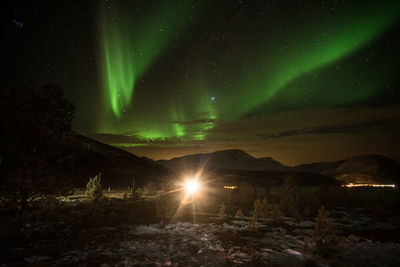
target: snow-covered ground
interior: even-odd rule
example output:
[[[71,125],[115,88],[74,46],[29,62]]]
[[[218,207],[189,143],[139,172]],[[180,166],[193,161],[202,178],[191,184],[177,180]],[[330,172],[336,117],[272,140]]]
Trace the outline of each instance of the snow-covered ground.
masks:
[[[135,226],[131,225],[122,225],[118,227],[104,227],[93,232],[85,232],[87,243],[81,247],[65,247],[60,257],[54,258],[42,255],[24,259],[24,262],[31,264],[44,264],[70,266],[77,265],[116,266],[227,266],[233,265],[254,266],[306,266],[310,261],[319,266],[327,266],[335,264],[339,266],[400,266],[400,244],[377,242],[353,235],[344,238],[343,248],[337,256],[336,260],[317,258],[304,254],[301,248],[304,237],[310,237],[313,229],[313,222],[305,221],[297,223],[289,219],[283,224],[274,226],[266,221],[261,222],[257,231],[251,231],[247,230],[248,220],[227,219],[219,221],[214,218],[207,223],[176,222],[163,227],[156,224]]]

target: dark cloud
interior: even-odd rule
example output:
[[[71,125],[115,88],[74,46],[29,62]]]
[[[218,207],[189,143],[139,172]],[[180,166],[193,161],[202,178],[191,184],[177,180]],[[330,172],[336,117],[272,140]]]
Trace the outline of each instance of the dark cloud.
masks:
[[[344,125],[326,125],[315,127],[296,129],[271,134],[267,133],[263,134],[263,133],[256,135],[264,139],[275,138],[279,138],[296,135],[313,134],[321,134],[344,133],[354,133],[373,130],[383,130],[387,129],[392,128],[393,125],[400,125],[400,119],[383,119],[381,120],[365,122],[356,124]]]

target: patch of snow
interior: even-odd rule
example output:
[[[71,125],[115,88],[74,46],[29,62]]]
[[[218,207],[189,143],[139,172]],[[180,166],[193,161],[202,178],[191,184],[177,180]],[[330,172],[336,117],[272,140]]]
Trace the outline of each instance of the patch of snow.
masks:
[[[140,235],[141,234],[158,234],[163,233],[163,230],[154,226],[148,225],[150,226],[142,225],[138,225],[133,232]]]
[[[302,261],[306,261],[303,255],[301,255],[303,254],[295,250],[289,249],[285,250],[289,253],[288,254],[295,256],[300,260]]]
[[[290,221],[284,222],[288,225],[295,226],[301,228],[305,228],[314,227],[315,223],[311,221],[304,220],[303,222],[303,220],[299,222],[294,221]]]

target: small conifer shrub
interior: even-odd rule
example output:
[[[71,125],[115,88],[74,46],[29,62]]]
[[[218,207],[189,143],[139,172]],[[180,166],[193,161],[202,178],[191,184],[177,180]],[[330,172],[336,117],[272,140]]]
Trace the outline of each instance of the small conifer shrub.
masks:
[[[278,204],[274,204],[272,207],[271,212],[271,218],[273,223],[282,223],[284,221],[284,217],[283,214],[280,209]]]
[[[265,198],[261,201],[260,199],[255,200],[253,206],[253,214],[248,227],[250,231],[251,230],[256,230],[258,227],[257,222],[258,218],[262,217],[262,216],[266,217],[267,216],[268,206],[267,198],[263,197]]]
[[[332,221],[328,219],[328,212],[326,211],[324,206],[321,206],[315,225],[314,233],[313,231],[312,235],[312,239],[315,244],[315,254],[320,255],[325,257],[330,256],[334,256],[341,248],[342,241],[337,235],[337,231],[334,229]]]
[[[96,202],[100,200],[103,196],[101,182],[101,174],[99,174],[94,177],[89,179],[89,182],[87,183],[86,190],[86,196],[90,198],[92,201]]]
[[[244,215],[243,214],[242,209],[238,209],[235,214],[234,216],[236,219],[240,219],[243,218]]]
[[[220,218],[224,218],[226,215],[226,207],[225,203],[223,203],[220,205],[220,209],[218,213],[218,214]]]

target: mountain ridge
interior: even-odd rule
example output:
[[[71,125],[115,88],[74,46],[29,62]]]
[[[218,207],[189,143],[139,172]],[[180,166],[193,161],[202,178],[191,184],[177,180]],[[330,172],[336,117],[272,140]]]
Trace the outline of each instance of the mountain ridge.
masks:
[[[330,162],[317,162],[297,165],[292,167],[284,165],[270,157],[255,158],[241,149],[231,149],[229,150],[223,150],[206,153],[192,154],[173,158],[169,160],[159,160],[155,162],[159,164],[176,171],[187,169],[187,168],[196,169],[204,168],[205,166],[209,169],[242,170],[268,172],[285,172],[290,173],[304,172],[318,174],[339,180],[344,183],[363,183],[398,184],[400,181],[400,164],[394,160],[385,156],[379,155],[367,154],[354,156],[346,159]]]
[[[101,172],[102,176],[102,184],[105,186],[131,186],[134,178],[136,184],[140,186],[151,180],[158,181],[162,181],[170,176],[171,172],[166,168],[148,160],[142,158],[122,149],[103,143],[82,135],[72,132],[69,139],[59,144],[58,158],[52,163],[54,173],[64,173],[72,178],[72,183],[76,186],[85,186],[90,177],[94,176]]]
[[[400,182],[400,164],[391,158],[381,155],[367,154],[354,156],[343,160],[331,162],[318,162],[307,164],[296,165],[294,168],[304,171],[326,175],[347,183],[374,183],[389,184],[393,183],[396,184]]]
[[[260,171],[290,171],[294,168],[282,164],[270,157],[256,158],[242,150],[238,149],[231,149],[229,150],[225,150],[215,151],[211,153],[202,153],[186,155],[181,157],[176,157],[169,160],[158,160],[157,163],[164,166],[175,170],[184,169],[189,167],[194,168],[200,168],[206,165],[211,168],[220,168],[241,170]]]

